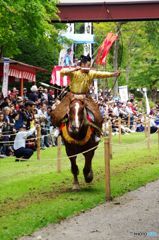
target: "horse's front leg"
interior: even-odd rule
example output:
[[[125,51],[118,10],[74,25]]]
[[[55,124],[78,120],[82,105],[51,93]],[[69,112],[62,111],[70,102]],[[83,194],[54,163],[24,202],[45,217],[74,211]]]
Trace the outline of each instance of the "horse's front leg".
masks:
[[[79,171],[78,167],[76,163],[76,157],[70,157],[71,167],[71,171],[74,177],[72,190],[76,190],[74,191],[80,190],[79,181],[78,182],[78,177],[77,177],[79,173]]]
[[[86,152],[88,153],[84,154],[85,158],[85,165],[83,171],[83,172],[85,179],[86,183],[90,183],[93,179],[93,175],[92,164],[92,159],[94,155],[94,151],[90,151],[92,152]]]

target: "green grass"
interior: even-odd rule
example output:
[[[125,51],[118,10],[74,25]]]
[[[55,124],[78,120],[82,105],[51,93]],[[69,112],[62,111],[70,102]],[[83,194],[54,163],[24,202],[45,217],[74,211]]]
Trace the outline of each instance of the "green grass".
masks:
[[[62,147],[62,169],[61,173],[57,173],[56,164],[57,148],[55,147],[42,151],[40,161],[36,160],[36,154],[27,162],[15,162],[13,158],[0,159],[0,240],[14,240],[21,236],[30,234],[37,229],[51,223],[55,223],[70,216],[77,214],[82,211],[92,208],[105,201],[104,166],[104,145],[102,141],[97,150],[93,160],[94,182],[88,185],[84,181],[82,172],[84,161],[83,156],[79,154],[77,162],[80,170],[79,180],[81,188],[81,192],[72,192],[72,175],[70,171],[70,164],[65,152],[64,147]],[[122,143],[118,145],[118,136],[113,136],[113,158],[111,161],[111,192],[113,198],[135,189],[159,178],[159,158],[157,134],[151,135],[151,149],[148,151],[144,134],[140,134],[122,135]]]

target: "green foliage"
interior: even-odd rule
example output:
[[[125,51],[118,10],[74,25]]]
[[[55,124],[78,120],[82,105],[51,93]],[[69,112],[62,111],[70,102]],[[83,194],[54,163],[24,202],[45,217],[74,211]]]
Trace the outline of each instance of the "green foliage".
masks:
[[[13,1],[11,0],[1,0],[0,3],[0,43],[1,55],[10,57],[17,53],[21,52],[18,44],[25,39],[30,39],[30,43],[34,42],[34,43],[38,44],[42,39],[46,39],[51,37],[56,33],[56,29],[51,23],[51,19],[57,17],[56,14],[57,11],[56,6],[56,0],[28,0],[30,1],[22,0]]]
[[[83,34],[84,32],[84,23],[83,22],[81,23],[75,23],[74,27],[75,29],[74,28],[75,33],[79,34]]]
[[[33,65],[42,67],[48,70],[48,73],[46,74],[42,73],[38,73],[37,76],[37,80],[40,81],[47,82],[50,78],[50,74],[53,67],[53,66],[58,64],[58,58],[60,49],[60,45],[58,42],[58,35],[56,32],[53,37],[48,39],[41,39],[41,41],[37,44],[34,42],[33,41],[31,45],[30,42],[30,40],[28,39],[21,40],[18,45],[21,52],[20,54],[16,54],[14,58],[14,59]]]
[[[143,21],[141,22],[123,22],[120,27],[118,65],[122,72],[119,78],[119,85],[128,85],[129,88],[146,87],[150,90],[156,91],[159,86],[159,70],[158,66],[159,60],[159,50],[157,46],[159,39],[159,21]],[[117,32],[118,23],[95,23],[94,26],[94,31],[96,38],[96,44],[95,48],[97,49],[104,39],[108,32]],[[113,66],[113,47],[108,56],[106,68],[111,70]]]
[[[0,45],[1,55],[12,58],[16,60],[24,62],[33,65],[37,66],[42,67],[48,70],[47,74],[39,73],[37,75],[37,80],[47,82],[49,81],[52,67],[58,63],[58,58],[59,52],[61,48],[61,43],[58,34],[61,29],[65,28],[65,25],[60,23],[52,24],[51,21],[52,19],[57,17],[56,14],[57,11],[56,6],[57,1],[53,0],[32,0],[28,1],[24,0],[10,1],[12,0],[2,1],[0,3]]]

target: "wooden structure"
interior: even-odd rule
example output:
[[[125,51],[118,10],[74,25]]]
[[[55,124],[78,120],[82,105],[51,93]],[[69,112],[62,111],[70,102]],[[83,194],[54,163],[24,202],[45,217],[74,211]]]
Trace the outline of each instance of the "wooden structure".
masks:
[[[59,15],[61,22],[93,22],[116,21],[120,21],[143,20],[155,20],[159,19],[159,0],[120,0],[122,1],[116,0],[109,0],[105,1],[101,0],[80,0],[82,1],[74,0],[61,0],[57,6],[59,10]],[[57,19],[52,21],[57,23]]]
[[[9,82],[14,81],[19,81],[20,83],[20,95],[23,96],[24,82],[26,81],[33,82],[33,84],[36,80],[36,76],[37,72],[47,72],[47,70],[43,69],[44,68],[34,66],[10,59],[9,60]],[[3,69],[4,59],[1,59],[0,62],[0,78],[3,82]]]

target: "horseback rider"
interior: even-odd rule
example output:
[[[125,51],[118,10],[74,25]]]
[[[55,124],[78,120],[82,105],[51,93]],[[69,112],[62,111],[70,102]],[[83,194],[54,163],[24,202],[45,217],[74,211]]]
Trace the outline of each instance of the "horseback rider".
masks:
[[[70,92],[68,92],[58,105],[52,110],[52,116],[53,124],[57,126],[61,126],[60,125],[67,113],[69,113],[69,106],[72,100],[76,98],[81,99],[83,99],[87,110],[93,114],[93,119],[91,119],[97,127],[97,128],[101,129],[103,119],[100,113],[98,105],[88,94],[91,85],[94,79],[113,77],[119,76],[119,71],[114,72],[98,71],[91,69],[90,68],[91,63],[91,59],[89,55],[87,56],[82,55],[81,58],[80,65],[76,67],[72,68],[63,68],[60,73],[62,76],[66,75],[70,77],[70,84],[69,86]]]

